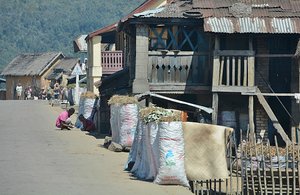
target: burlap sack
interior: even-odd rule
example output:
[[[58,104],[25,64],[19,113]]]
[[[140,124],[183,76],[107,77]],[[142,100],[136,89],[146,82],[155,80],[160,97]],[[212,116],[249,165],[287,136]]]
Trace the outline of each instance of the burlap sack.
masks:
[[[233,132],[232,128],[222,126],[206,124],[189,122],[183,122],[183,129],[185,149],[185,168],[187,177],[189,181],[199,180],[222,179],[229,177],[227,168],[226,155],[226,144],[228,136]]]

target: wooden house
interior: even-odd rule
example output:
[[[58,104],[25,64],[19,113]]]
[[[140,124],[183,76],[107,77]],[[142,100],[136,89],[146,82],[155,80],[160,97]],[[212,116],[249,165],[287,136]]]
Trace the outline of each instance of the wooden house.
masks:
[[[87,43],[88,58],[87,71],[87,89],[95,93],[98,93],[98,87],[101,82],[101,79],[123,69],[124,65],[124,59],[123,50],[127,44],[124,38],[125,34],[121,31],[120,33],[117,28],[119,22],[117,22],[110,25],[97,30],[88,34],[85,39]],[[156,8],[161,6],[165,4],[167,0],[147,0],[130,13],[120,20],[125,20],[130,17],[134,14],[139,12]]]
[[[71,73],[77,63],[78,63],[79,59],[77,58],[66,57],[62,59],[52,68],[52,69],[46,77],[46,79],[50,80],[50,85],[53,86],[57,80],[62,86],[67,86],[68,82],[68,79],[70,79]]]
[[[299,106],[294,97],[299,91],[299,61],[296,54],[300,31],[300,1],[286,0],[223,0],[174,0],[169,2],[165,6],[142,12],[136,13],[118,23],[117,29],[123,33],[125,43],[120,47],[124,56],[124,66],[128,67],[128,81],[122,90],[127,89],[126,93],[138,94],[150,91],[194,103],[211,107],[215,110],[209,118],[213,124],[223,124],[233,126],[239,133],[239,130],[255,132],[258,138],[267,137],[272,141],[277,134],[283,143],[288,141],[292,128],[298,128],[300,119]],[[102,96],[118,93],[119,88],[113,85],[100,86],[100,92]],[[152,99],[153,103],[166,107],[179,107],[170,103]],[[189,121],[197,118],[190,114]],[[111,82],[107,77],[105,83]]]
[[[24,89],[29,86],[34,87],[40,88],[49,86],[49,81],[44,77],[49,74],[53,68],[64,56],[61,52],[45,52],[47,53],[26,54],[22,54],[13,59],[6,67],[1,74],[6,77],[6,99],[11,100],[16,98],[16,94],[15,89],[17,84],[20,83]]]
[[[6,98],[6,80],[5,79],[0,77],[0,100],[5,100]]]

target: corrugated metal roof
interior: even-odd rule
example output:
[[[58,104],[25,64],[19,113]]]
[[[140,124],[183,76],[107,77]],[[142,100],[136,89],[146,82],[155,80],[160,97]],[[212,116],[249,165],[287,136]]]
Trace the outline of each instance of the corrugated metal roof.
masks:
[[[159,13],[165,9],[161,7],[154,9],[145,11],[140,13],[135,14],[132,16],[137,17],[142,16],[146,17],[150,17],[155,15],[155,14]]]
[[[86,35],[81,35],[75,39],[73,43],[74,45],[74,51],[77,52],[87,52],[87,44],[85,40],[85,38],[88,36]]]
[[[176,0],[172,3],[165,6],[163,10],[153,15],[141,14],[138,17],[148,17],[160,19],[163,18],[191,18],[195,19],[195,15],[198,20],[204,20],[204,30],[209,32],[224,33],[300,33],[300,1],[290,0],[198,0],[188,1]]]
[[[27,76],[42,75],[53,63],[56,60],[64,57],[62,53],[60,52],[45,52],[47,53],[31,54],[22,54],[13,59],[6,67],[3,71],[1,75],[8,76]]]
[[[244,33],[300,33],[300,19],[298,18],[242,18],[204,18],[204,30],[208,32],[225,33],[237,33],[235,32]]]
[[[208,18],[208,19],[205,23],[205,29],[206,31],[217,32],[225,32],[223,31],[230,33],[234,33],[235,31],[233,21],[230,20],[226,18]]]
[[[133,14],[135,14],[149,10],[157,7],[166,3],[166,0],[145,0],[142,4],[130,13],[122,18],[121,17],[121,21],[124,21],[133,16]],[[89,39],[95,36],[99,35],[103,33],[110,32],[116,30],[118,22],[117,22],[110,25],[97,30],[89,34],[86,38],[87,39]]]
[[[66,57],[66,58],[61,59],[58,63],[54,68],[55,69],[61,69],[65,71],[65,72],[70,71],[74,68],[79,59],[77,58],[70,58]]]
[[[47,74],[45,78],[50,79],[48,80],[54,79],[58,80],[57,79],[62,76],[63,73],[67,75],[71,74],[71,73],[73,69],[77,63],[79,59],[77,58],[70,58],[66,57],[66,58],[61,59],[56,65],[50,73]]]

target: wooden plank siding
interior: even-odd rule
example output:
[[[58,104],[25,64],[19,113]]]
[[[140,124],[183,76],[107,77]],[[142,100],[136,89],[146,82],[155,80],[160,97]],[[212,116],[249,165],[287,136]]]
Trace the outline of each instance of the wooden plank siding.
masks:
[[[206,76],[209,72],[209,65],[208,67],[209,56],[207,53],[185,52],[180,51],[180,54],[174,54],[173,52],[169,52],[172,54],[163,54],[163,52],[156,52],[153,51],[149,52],[148,69],[148,77],[149,83],[153,85],[157,84],[166,83],[186,83],[186,85],[190,85],[209,86],[209,77]]]

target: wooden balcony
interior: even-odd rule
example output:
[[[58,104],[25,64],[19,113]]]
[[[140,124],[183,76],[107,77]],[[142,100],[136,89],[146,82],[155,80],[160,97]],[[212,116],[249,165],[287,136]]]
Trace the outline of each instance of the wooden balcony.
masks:
[[[180,51],[179,53],[175,51],[149,51],[148,74],[148,79],[151,91],[157,91],[161,92],[168,91],[191,91],[207,90],[210,81],[208,64],[209,60],[209,56],[208,53],[204,53],[200,54],[195,52],[186,52]]]
[[[103,51],[101,52],[102,70],[102,74],[106,74],[107,75],[112,74],[123,69],[124,66],[123,61],[123,52],[121,51]]]
[[[214,51],[213,77],[212,90],[214,92],[255,92],[255,85],[254,81],[255,77],[255,72],[254,51],[246,50],[241,51],[239,50],[225,50],[221,51]]]

